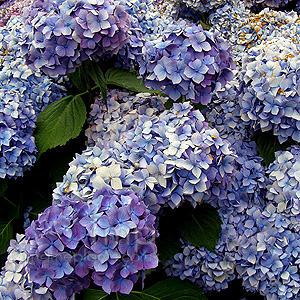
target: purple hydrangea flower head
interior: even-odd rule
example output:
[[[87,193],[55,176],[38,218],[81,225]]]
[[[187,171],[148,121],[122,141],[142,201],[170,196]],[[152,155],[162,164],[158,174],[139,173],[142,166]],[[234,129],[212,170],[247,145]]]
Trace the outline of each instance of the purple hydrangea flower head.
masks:
[[[143,52],[145,56],[140,68],[140,73],[145,81],[146,86],[156,89],[160,89],[174,100],[184,96],[192,102],[206,104],[210,102],[212,92],[224,87],[226,82],[234,78],[231,71],[234,67],[230,54],[230,48],[223,39],[216,34],[212,34],[202,29],[201,25],[188,24],[184,21],[181,21],[177,24],[168,26],[162,34],[157,39],[146,42],[143,48]]]
[[[28,256],[28,263],[26,267],[30,281],[50,291],[57,300],[68,299],[74,294],[88,287],[91,281],[100,286],[108,293],[117,291],[128,294],[137,280],[137,273],[157,267],[158,262],[157,251],[154,241],[157,233],[154,227],[155,218],[140,197],[130,189],[122,189],[114,190],[105,184],[102,189],[97,190],[89,199],[72,198],[63,196],[53,202],[52,206],[48,207],[26,230],[26,249]],[[11,279],[19,280],[18,275],[14,275],[15,271],[11,270]],[[124,248],[129,256],[122,256]],[[110,202],[110,210],[106,209]],[[148,263],[150,258],[152,263]],[[65,229],[63,233],[61,228]]]
[[[120,5],[114,5],[109,0],[101,1],[95,1],[89,0],[74,2],[66,1],[53,2],[49,1],[41,2],[38,1],[33,4],[30,9],[24,10],[23,17],[25,27],[24,40],[22,44],[22,52],[28,65],[34,68],[42,71],[46,74],[54,77],[74,72],[81,62],[87,59],[91,59],[98,60],[104,56],[111,56],[117,53],[128,41],[129,36],[128,32],[130,25],[128,14],[124,11],[124,7]]]

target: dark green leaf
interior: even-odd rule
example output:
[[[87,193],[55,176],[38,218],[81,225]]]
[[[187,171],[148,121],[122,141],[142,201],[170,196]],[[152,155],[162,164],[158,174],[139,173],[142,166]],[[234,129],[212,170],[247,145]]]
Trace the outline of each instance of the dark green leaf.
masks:
[[[160,235],[157,240],[156,242],[158,249],[158,254],[159,260],[160,262],[164,262],[170,259],[172,259],[175,254],[181,252],[181,244],[179,239],[178,236],[171,234],[170,235],[166,234],[161,234],[160,232]]]
[[[290,140],[282,144],[279,143],[278,138],[278,137],[273,135],[272,132],[258,132],[256,140],[257,144],[257,148],[259,155],[263,158],[266,165],[268,165],[275,160],[275,152],[281,150],[285,150],[293,144],[295,144],[296,143],[291,140]]]
[[[109,84],[128,89],[128,90],[139,93],[142,92],[156,93],[157,91],[150,90],[143,85],[142,80],[137,78],[137,74],[134,72],[116,68],[111,68],[109,69],[108,69],[105,75],[106,79],[106,83]]]
[[[186,240],[190,242],[194,246],[201,247],[205,247],[209,250],[213,252],[217,242],[220,236],[221,230],[221,226],[222,222],[217,210],[210,205],[203,203],[192,210],[182,213],[178,216],[180,221],[178,225],[180,231]]]
[[[67,74],[68,77],[72,82],[80,91],[84,91],[87,89],[86,82],[86,78],[84,72],[83,66],[79,66],[75,71],[75,72]]]
[[[65,145],[67,141],[78,136],[83,126],[86,119],[86,114],[87,114],[85,105],[81,97],[76,95],[77,96],[67,96],[47,106],[39,115],[37,119],[35,137],[39,155],[51,148],[61,145]]]
[[[95,83],[100,89],[102,97],[105,103],[107,103],[107,84],[103,73],[100,67],[97,63],[89,61],[87,61],[86,66],[85,65],[88,75],[92,78]]]
[[[0,182],[0,197],[4,195],[5,191],[6,191],[8,186],[7,181],[6,179],[1,179]]]
[[[171,278],[159,282],[148,288],[143,291],[139,292],[133,291],[132,293],[140,295],[142,300],[177,300],[181,299],[190,300],[207,300],[201,289],[194,283],[187,281],[183,281],[177,278]]]
[[[83,300],[102,300],[107,299],[108,294],[103,291],[103,290],[90,289],[86,289],[79,293],[78,299]]]
[[[7,249],[8,245],[9,247],[9,242],[13,237],[13,221],[14,219],[9,220],[11,221],[0,221],[0,254],[2,254],[6,253]]]

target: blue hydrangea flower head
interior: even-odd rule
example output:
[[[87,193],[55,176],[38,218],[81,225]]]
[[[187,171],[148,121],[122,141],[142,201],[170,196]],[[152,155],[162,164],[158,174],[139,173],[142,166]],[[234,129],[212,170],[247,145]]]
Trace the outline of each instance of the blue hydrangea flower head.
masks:
[[[280,143],[286,141],[289,137],[298,142],[300,141],[300,134],[298,129],[299,117],[299,102],[297,72],[299,61],[299,46],[291,40],[283,37],[281,38],[274,38],[268,42],[259,45],[250,49],[247,55],[243,57],[242,71],[240,75],[242,81],[239,101],[241,108],[241,118],[246,122],[251,122],[251,125],[254,130],[271,131],[278,137]]]
[[[24,58],[21,54],[21,45],[23,28],[22,24],[21,17],[16,16],[9,20],[5,27],[0,27],[0,57],[1,61],[0,74],[1,81],[0,96],[1,101],[0,108],[1,121],[0,128],[0,166],[0,178],[7,178],[22,176],[24,171],[28,170],[35,163],[36,148],[33,136],[33,132],[37,116],[43,108],[52,102],[64,96],[65,89],[60,85],[38,72],[33,71],[30,67],[26,66]]]

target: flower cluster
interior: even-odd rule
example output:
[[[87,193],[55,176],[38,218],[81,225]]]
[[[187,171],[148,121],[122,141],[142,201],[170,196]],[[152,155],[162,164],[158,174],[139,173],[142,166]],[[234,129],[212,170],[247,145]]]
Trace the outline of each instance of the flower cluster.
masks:
[[[154,227],[155,218],[138,195],[128,188],[116,191],[105,185],[101,190],[97,190],[89,200],[85,201],[64,196],[54,201],[52,206],[48,208],[26,229],[25,233],[28,243],[26,250],[29,255],[27,269],[31,281],[41,286],[49,289],[57,300],[68,300],[72,295],[89,286],[91,281],[102,288],[106,293],[117,292],[129,294],[138,278],[138,273],[158,266],[157,249],[155,243],[156,231]]]
[[[232,144],[239,140],[250,141],[253,134],[249,125],[241,119],[240,107],[238,103],[238,96],[239,80],[234,80],[226,84],[225,88],[218,92],[213,94],[212,98],[212,102],[208,104],[206,108],[202,112],[204,113],[206,121],[211,124],[212,127],[217,129],[223,139],[228,139]]]
[[[134,123],[138,118],[139,116],[144,115],[154,116],[160,114],[165,109],[164,105],[168,98],[157,96],[152,96],[146,93],[142,93],[134,95],[133,93],[123,92],[116,90],[109,90],[107,97],[108,97],[107,108],[104,104],[102,96],[96,98],[94,104],[92,104],[88,119],[89,127],[86,131],[87,141],[88,146],[93,147],[99,141],[104,140],[108,142],[111,141],[123,141],[125,133],[132,129]]]
[[[274,135],[278,136],[280,144],[290,137],[294,140],[300,142],[300,136],[299,128],[300,122],[300,110],[299,77],[298,70],[300,66],[299,45],[294,43],[291,39],[283,38],[275,38],[268,42],[259,45],[250,49],[247,55],[243,56],[242,71],[240,75],[242,81],[239,101],[241,108],[241,118],[246,122],[251,121],[253,129],[265,131],[273,130]]]
[[[202,13],[210,12],[218,7],[225,5],[226,3],[230,1],[231,0],[213,0],[209,1],[203,0],[186,0],[182,1],[176,0],[169,0],[173,5],[178,6],[180,7],[183,3],[186,7],[191,8],[192,8],[201,12]]]
[[[168,26],[161,37],[155,40],[146,42],[143,51],[145,57],[140,69],[140,73],[144,78],[146,86],[156,89],[160,89],[172,99],[176,100],[183,96],[195,103],[208,104],[211,100],[211,93],[224,87],[227,82],[234,78],[231,69],[235,69],[230,54],[230,47],[221,37],[203,30],[201,25],[188,24],[184,21],[181,21],[175,25]]]
[[[188,200],[194,205],[200,201],[208,191],[213,183],[218,184],[220,189],[227,184],[233,170],[232,164],[233,158],[229,149],[229,144],[221,139],[217,130],[209,128],[208,124],[204,122],[204,116],[198,111],[194,111],[189,103],[180,104],[176,102],[171,110],[154,115],[158,110],[145,105],[141,106],[136,110],[126,112],[132,105],[127,97],[125,103],[120,105],[112,98],[108,99],[108,105],[112,111],[101,115],[101,110],[95,106],[92,114],[99,113],[96,119],[102,119],[102,124],[97,128],[103,131],[94,148],[89,149],[79,156],[70,164],[70,168],[62,183],[55,191],[56,197],[67,192],[74,192],[82,197],[86,194],[89,195],[98,186],[104,183],[120,188],[128,186],[145,196],[144,200],[153,212],[157,212],[160,207],[167,204],[173,208],[179,206],[184,200]],[[79,189],[80,178],[85,178],[84,185]],[[101,168],[94,170],[96,166],[104,165]],[[89,136],[99,137],[92,132]],[[118,114],[123,110],[123,115]],[[103,103],[102,110],[105,110]]]
[[[298,14],[292,11],[290,12],[274,11],[267,8],[256,14],[252,13],[241,4],[239,5],[227,5],[222,8],[219,8],[215,13],[210,16],[210,21],[213,25],[211,29],[212,33],[216,31],[221,32],[222,36],[227,39],[232,47],[232,54],[233,58],[237,63],[241,62],[243,53],[248,52],[251,47],[256,46],[267,40],[271,40],[276,37],[289,37],[295,42],[299,42],[298,34],[299,30],[299,19]]]
[[[131,27],[129,31],[129,40],[118,53],[116,57],[117,61],[115,66],[129,69],[134,68],[138,69],[142,62],[143,56],[142,49],[146,41],[147,40],[151,40],[161,33],[165,27],[174,22],[173,17],[173,8],[166,2],[157,2],[150,0],[135,0],[125,1],[123,0],[118,3],[125,7],[125,11],[129,14],[130,18]]]
[[[182,242],[183,251],[175,255],[174,258],[166,263],[166,271],[169,276],[178,276],[182,279],[188,279],[195,282],[202,287],[205,291],[220,290],[228,287],[228,283],[237,277],[236,269],[241,263],[241,255],[239,251],[245,241],[240,241],[245,230],[249,230],[249,215],[253,211],[258,210],[262,210],[265,205],[264,198],[267,180],[264,167],[262,165],[262,159],[257,154],[255,143],[251,142],[244,142],[239,139],[234,142],[233,135],[227,138],[232,141],[232,146],[236,154],[236,158],[234,166],[234,171],[232,179],[226,186],[227,190],[221,189],[213,186],[210,198],[204,198],[204,201],[209,203],[218,209],[220,215],[222,220],[222,230],[221,235],[213,252],[208,251],[205,247],[197,248],[193,246],[185,241]]]
[[[29,257],[26,248],[28,244],[28,240],[24,237],[26,236],[17,234],[16,240],[11,240],[10,245],[8,249],[8,253],[7,260],[3,269],[0,275],[0,293],[1,299],[10,300],[16,300],[14,299],[23,300],[33,299],[48,300],[53,300],[51,293],[46,288],[42,288],[37,284],[32,283],[29,277],[29,275],[26,269],[28,262]]]
[[[274,8],[283,7],[288,4],[289,1],[293,1],[291,0],[244,0],[243,2],[245,3],[246,7],[248,7],[254,10],[261,9],[261,8],[270,7]]]
[[[300,183],[299,168],[300,146],[293,146],[286,151],[276,151],[276,160],[268,168],[269,177],[266,196],[268,202],[245,203],[246,198],[241,198],[234,204],[224,210],[221,206],[219,211],[223,221],[221,236],[215,248],[215,253],[210,253],[204,248],[196,248],[183,241],[183,252],[175,255],[166,265],[168,275],[178,276],[182,279],[186,278],[195,281],[207,290],[219,290],[227,286],[227,282],[236,276],[241,279],[243,285],[247,291],[255,292],[257,291],[268,299],[298,299],[300,290],[299,263],[300,236],[299,231],[299,187]],[[265,196],[261,194],[256,197],[261,198]]]
[[[12,16],[21,15],[22,13],[23,8],[26,7],[30,6],[31,2],[30,0],[10,0],[8,1],[7,1],[0,6],[0,27],[5,26],[7,22],[10,18]]]
[[[169,25],[174,23],[174,20],[172,19],[173,9],[171,5],[164,1],[142,0],[128,0],[130,1],[121,0],[120,4],[124,5],[127,13],[137,20],[138,25],[146,40],[152,39],[161,33],[165,27]]]
[[[36,117],[45,106],[54,101],[60,98],[64,95],[64,88],[60,85],[56,84],[47,77],[39,72],[34,72],[32,69],[25,65],[25,61],[20,52],[20,45],[22,30],[22,23],[20,17],[16,17],[10,19],[6,26],[0,28],[0,58],[1,62],[0,71],[1,84],[0,91],[0,114],[1,118],[0,127],[0,178],[22,176],[24,171],[28,170],[32,166],[35,161],[36,148],[32,134],[35,127]]]
[[[33,3],[30,9],[24,9],[23,18],[25,25],[24,39],[22,49],[28,65],[35,69],[41,70],[50,76],[55,77],[73,72],[84,60],[91,59],[98,60],[104,56],[111,56],[117,53],[128,41],[128,32],[130,25],[129,19],[124,7],[120,5],[115,5],[109,0],[98,1],[88,0],[73,1],[61,0],[55,2],[49,0],[45,1],[37,1]]]

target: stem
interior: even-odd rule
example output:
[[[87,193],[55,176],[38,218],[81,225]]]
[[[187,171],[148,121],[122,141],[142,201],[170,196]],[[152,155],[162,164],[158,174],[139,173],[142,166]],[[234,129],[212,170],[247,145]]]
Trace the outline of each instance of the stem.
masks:
[[[8,199],[7,197],[3,196],[1,197],[3,198],[9,203],[15,207],[17,208],[18,206]]]
[[[96,86],[92,87],[90,90],[86,90],[86,91],[79,94],[77,94],[77,96],[81,96],[85,95],[98,88],[98,86]]]

